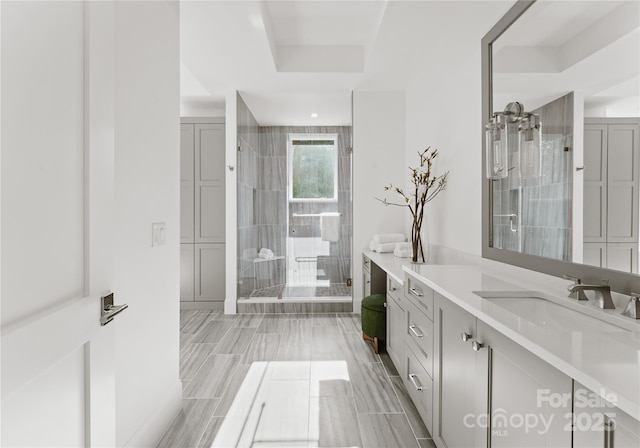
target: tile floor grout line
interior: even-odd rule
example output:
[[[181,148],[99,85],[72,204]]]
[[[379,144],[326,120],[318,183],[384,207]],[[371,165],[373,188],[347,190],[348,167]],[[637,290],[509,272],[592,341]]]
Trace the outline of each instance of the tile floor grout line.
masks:
[[[404,415],[411,430],[419,448],[419,442],[417,442],[417,437],[416,432],[412,425],[410,420],[409,420],[407,412],[404,405],[400,399],[398,392],[395,387],[386,368],[383,363],[384,370],[391,385],[393,391],[397,398]],[[404,385],[403,380],[400,374],[398,376],[402,385]],[[428,427],[427,430],[428,432]]]

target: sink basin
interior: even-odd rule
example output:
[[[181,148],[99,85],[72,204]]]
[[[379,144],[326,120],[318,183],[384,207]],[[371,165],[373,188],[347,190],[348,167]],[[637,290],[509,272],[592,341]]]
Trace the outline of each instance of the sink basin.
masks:
[[[588,332],[625,332],[629,330],[609,322],[604,321],[568,307],[553,302],[541,297],[492,297],[485,293],[477,293],[481,296],[498,306],[537,326],[551,330],[569,332],[575,331]]]

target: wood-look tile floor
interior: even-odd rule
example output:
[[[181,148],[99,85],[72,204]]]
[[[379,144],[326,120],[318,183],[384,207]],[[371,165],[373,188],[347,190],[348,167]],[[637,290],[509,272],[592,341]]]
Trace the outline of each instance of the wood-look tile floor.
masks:
[[[389,447],[434,448],[435,444],[413,405],[395,368],[386,354],[374,354],[371,343],[362,339],[359,314],[244,314],[232,316],[206,311],[181,311],[180,375],[183,385],[183,408],[157,446],[182,448],[195,447],[359,447],[368,448]]]

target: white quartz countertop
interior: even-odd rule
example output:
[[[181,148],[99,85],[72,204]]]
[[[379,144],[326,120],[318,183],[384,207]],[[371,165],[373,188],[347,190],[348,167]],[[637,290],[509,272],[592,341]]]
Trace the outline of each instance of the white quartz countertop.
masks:
[[[363,254],[367,256],[369,259],[380,267],[397,282],[404,284],[404,275],[403,266],[412,266],[411,258],[401,258],[397,257],[392,253],[382,253],[382,254],[369,250],[363,250]]]
[[[555,330],[538,326],[477,295],[473,291],[524,291],[525,289],[487,274],[481,266],[455,265],[413,265],[407,258],[398,263],[403,271],[421,281],[462,308],[567,375],[604,397],[614,395],[617,399],[616,406],[634,418],[640,421],[640,322],[631,321],[630,325],[638,324],[638,331],[607,332]],[[387,272],[395,277],[399,274],[395,267],[393,272]],[[597,310],[604,313],[621,311]],[[385,259],[380,259],[383,270]],[[393,266],[396,261],[388,261]],[[372,261],[378,263],[372,256]]]

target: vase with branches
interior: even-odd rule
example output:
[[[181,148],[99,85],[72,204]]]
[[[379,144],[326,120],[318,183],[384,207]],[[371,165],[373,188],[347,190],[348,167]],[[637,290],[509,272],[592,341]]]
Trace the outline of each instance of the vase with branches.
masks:
[[[427,147],[425,150],[417,152],[421,163],[417,168],[409,168],[412,192],[407,193],[403,188],[390,184],[384,187],[385,191],[395,192],[400,199],[398,202],[390,201],[386,197],[382,199],[376,198],[384,204],[390,206],[408,207],[413,217],[411,232],[412,250],[413,248],[412,261],[416,263],[421,259],[422,263],[426,262],[423,248],[421,231],[425,215],[425,205],[432,200],[442,191],[446,188],[447,183],[448,171],[441,175],[437,176],[432,173],[434,161],[438,154],[438,150]]]

